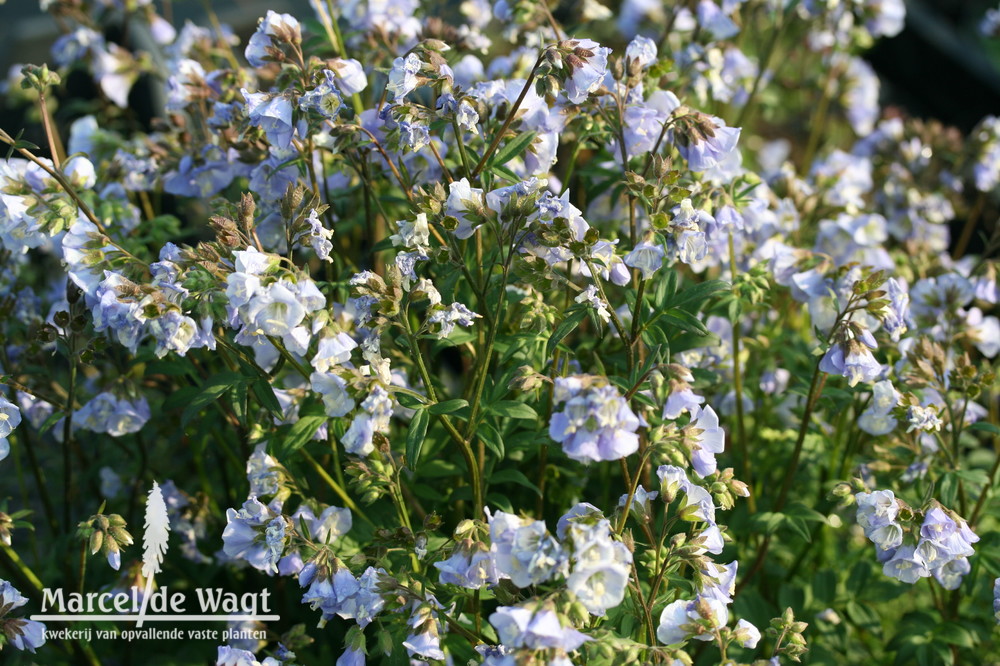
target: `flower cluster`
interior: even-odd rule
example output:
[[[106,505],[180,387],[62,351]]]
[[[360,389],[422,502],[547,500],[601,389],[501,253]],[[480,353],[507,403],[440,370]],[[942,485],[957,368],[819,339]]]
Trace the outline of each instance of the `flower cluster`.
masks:
[[[595,461],[616,460],[632,454],[638,449],[639,439],[636,431],[642,423],[615,387],[601,383],[598,379],[586,376],[575,376],[556,379],[554,401],[562,405],[561,411],[554,412],[549,427],[549,434],[552,439],[562,444],[567,456],[579,461]]]
[[[980,539],[959,516],[936,503],[923,512],[916,512],[896,498],[891,490],[856,494],[857,520],[867,536],[877,547],[879,561],[884,563],[883,570],[886,575],[906,583],[916,583],[922,578],[933,576],[945,589],[954,590],[958,588],[963,578],[971,569],[968,559],[975,552],[972,546]],[[923,519],[918,528],[917,522],[921,515]]]

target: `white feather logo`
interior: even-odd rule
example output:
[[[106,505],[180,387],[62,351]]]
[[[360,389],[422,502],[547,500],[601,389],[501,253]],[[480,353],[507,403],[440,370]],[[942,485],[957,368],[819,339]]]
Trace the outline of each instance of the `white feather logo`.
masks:
[[[162,493],[157,483],[154,481],[147,500],[145,515],[143,543],[143,563],[141,572],[146,581],[142,604],[136,626],[141,628],[152,591],[154,574],[160,573],[161,569],[160,565],[168,546],[169,528],[169,517]]]

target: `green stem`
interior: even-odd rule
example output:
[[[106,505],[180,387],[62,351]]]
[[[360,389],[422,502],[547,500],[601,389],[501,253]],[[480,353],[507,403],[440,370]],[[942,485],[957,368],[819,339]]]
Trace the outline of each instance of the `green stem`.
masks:
[[[817,360],[810,386],[802,419],[791,462],[787,467],[786,472],[777,501],[771,510],[777,514],[784,506],[799,463],[804,441],[811,419],[811,414],[817,398],[822,391],[822,386],[825,381],[825,375],[819,368],[821,360]],[[744,578],[737,587],[737,592],[745,586],[762,567],[771,542],[771,535],[767,535],[759,547],[757,556]]]
[[[963,256],[971,240],[978,221],[984,207],[987,193],[980,191],[977,197],[972,209],[967,217],[960,236],[952,252],[952,260],[958,260]]]
[[[543,50],[536,61],[518,97],[513,105],[510,109],[503,124],[490,145],[484,153],[471,174],[472,178],[478,176],[485,166],[488,160],[495,151],[515,117],[518,110],[533,82],[538,69],[544,61],[546,50]]]
[[[72,488],[73,484],[72,473],[72,466],[70,460],[70,454],[72,435],[72,422],[74,407],[74,399],[76,384],[77,367],[73,349],[67,340],[68,348],[67,352],[70,363],[70,376],[64,417],[62,451],[63,457],[64,485],[64,498],[63,517],[64,529],[69,529],[71,517],[71,511],[73,495]]]
[[[820,360],[817,361],[811,381],[803,415],[791,460],[786,469],[785,475],[777,501],[771,510],[778,513],[784,506],[796,473],[803,447],[805,438],[810,424],[812,411],[819,394],[822,390],[823,381],[820,379],[826,375],[820,370]]]
[[[818,148],[821,138],[825,133],[827,114],[832,97],[834,84],[838,72],[836,67],[831,67],[822,91],[821,97],[811,121],[811,129],[803,161],[803,168],[808,170]]]
[[[741,355],[741,336],[740,323],[738,318],[731,322],[732,333],[734,385],[738,440],[736,445],[741,465],[741,480],[749,486],[752,484],[751,471],[746,433],[743,399],[743,386],[740,353]],[[731,279],[735,282],[737,271],[734,236],[730,230],[728,243]],[[749,498],[749,511],[754,514],[756,508],[755,497],[752,492]]]
[[[62,189],[76,204],[79,209],[98,230],[102,234],[107,236],[107,231],[91,209],[76,192],[63,175],[42,161],[26,149],[15,147],[15,151],[42,169],[56,180]],[[144,266],[147,265],[108,237],[107,242],[128,258]],[[0,129],[0,141],[12,146],[16,146],[16,141],[4,131]]]
[[[775,50],[776,45],[788,22],[786,19],[786,12],[792,10],[791,4],[787,9],[779,13],[779,22],[772,32],[768,42],[758,65],[758,72],[753,83],[746,100],[735,122],[735,127],[740,127],[743,122],[747,117],[753,101],[759,90]]]
[[[44,588],[43,584],[30,568],[24,563],[13,549],[5,544],[0,543],[0,550],[6,555],[13,565],[24,578],[27,581],[40,593]]]
[[[593,263],[590,259],[584,259],[591,273],[595,285],[601,297],[607,304],[611,320],[625,347],[628,370],[631,372],[635,365],[634,358],[634,354],[629,336],[606,295],[600,276]]]
[[[473,494],[473,500],[475,507],[475,517],[480,518],[484,507],[482,485],[478,463],[472,450],[468,439],[464,438],[451,421],[445,414],[439,414],[438,417],[448,433],[457,444],[469,470]],[[436,391],[430,375],[426,367],[420,347],[409,323],[407,306],[401,314],[400,319],[420,375],[432,402],[437,403]]]
[[[311,454],[304,448],[299,449],[301,454],[306,460],[317,472],[320,476],[342,500],[349,509],[372,527],[377,527],[358,506],[354,501],[346,492],[342,486],[336,482]]]
[[[57,170],[64,160],[65,154],[58,133],[54,131],[52,118],[49,110],[47,104],[46,96],[44,90],[39,90],[39,96],[40,110],[43,126],[49,146],[54,166]]]
[[[466,178],[472,178],[472,170],[463,139],[462,132],[457,120],[453,118],[452,123],[461,160]]]
[[[279,338],[272,336],[267,336],[268,339],[272,344],[303,378],[308,380],[312,373],[303,366],[285,347]]]
[[[988,475],[988,482],[983,488],[971,515],[967,522],[974,527],[993,489],[998,483],[997,474],[1000,469],[1000,451],[995,450],[995,459]]]
[[[88,540],[81,541],[78,569],[78,592],[82,595],[84,592],[85,586],[84,584],[86,571]]]

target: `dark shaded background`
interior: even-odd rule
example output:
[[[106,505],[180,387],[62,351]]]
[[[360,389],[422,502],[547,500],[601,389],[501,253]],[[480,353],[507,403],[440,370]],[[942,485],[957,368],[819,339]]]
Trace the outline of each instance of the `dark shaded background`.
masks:
[[[894,38],[881,40],[865,56],[883,79],[882,104],[902,107],[911,115],[937,119],[968,132],[983,116],[1000,113],[1000,40],[987,40],[978,35],[978,24],[988,8],[998,6],[998,0],[907,0],[907,17],[905,30]],[[0,76],[4,76],[15,63],[42,63],[50,58],[49,47],[59,34],[57,26],[51,17],[40,11],[38,0],[8,0],[0,9]],[[313,13],[307,0],[215,0],[211,3],[222,22],[231,26],[245,41],[255,28],[257,19],[269,9],[289,12],[300,18],[311,18]],[[188,19],[200,25],[208,23],[202,2],[195,0],[173,0],[169,5],[169,17],[178,28]],[[19,119],[4,109],[0,114],[0,126],[9,127]]]

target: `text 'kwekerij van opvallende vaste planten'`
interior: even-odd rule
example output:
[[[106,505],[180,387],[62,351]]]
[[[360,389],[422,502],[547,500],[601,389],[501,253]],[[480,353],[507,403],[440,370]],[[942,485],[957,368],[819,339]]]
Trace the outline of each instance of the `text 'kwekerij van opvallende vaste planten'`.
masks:
[[[904,0],[497,0],[311,0],[294,11],[279,2],[242,35],[205,4],[202,24],[173,19],[183,3],[130,0],[43,0],[59,31],[48,63],[15,66],[3,102],[19,123],[0,130],[0,415],[0,647],[13,663],[261,665],[460,664],[956,664],[1000,661],[1000,538],[998,524],[997,278],[1000,118],[984,117],[969,134],[880,104],[880,78],[862,55],[905,28]],[[1000,9],[983,17],[978,40],[1000,36]]]

